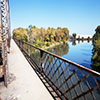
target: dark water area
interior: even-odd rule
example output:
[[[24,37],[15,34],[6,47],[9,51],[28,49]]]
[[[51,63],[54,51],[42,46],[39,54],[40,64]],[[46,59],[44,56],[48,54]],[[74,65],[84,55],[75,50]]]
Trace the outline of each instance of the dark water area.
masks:
[[[49,51],[54,53],[64,58],[72,61],[76,63],[84,66],[88,68],[92,69],[91,66],[91,62],[92,64],[91,60],[92,54],[93,44],[92,46],[92,41],[88,42],[88,41],[81,42],[81,40],[79,44],[77,40],[76,43],[70,42],[70,40],[67,44],[63,44],[55,47],[56,48],[53,48],[50,50]]]

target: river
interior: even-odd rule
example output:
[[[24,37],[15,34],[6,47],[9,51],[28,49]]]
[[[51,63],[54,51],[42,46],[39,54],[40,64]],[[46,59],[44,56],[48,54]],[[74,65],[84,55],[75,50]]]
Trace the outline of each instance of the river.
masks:
[[[53,48],[50,50],[49,51],[54,53],[62,57],[72,61],[79,64],[91,69],[93,68],[91,68],[91,64],[92,50],[93,48],[92,41],[89,42],[87,41],[82,42],[81,40],[78,44],[78,41],[75,41],[74,43],[70,41],[66,44],[62,44],[64,45],[57,46],[54,48]]]

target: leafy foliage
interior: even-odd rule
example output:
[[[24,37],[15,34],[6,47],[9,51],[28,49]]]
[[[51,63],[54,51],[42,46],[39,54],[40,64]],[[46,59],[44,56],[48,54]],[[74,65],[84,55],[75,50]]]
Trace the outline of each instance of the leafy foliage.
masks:
[[[61,42],[61,41],[65,43],[69,38],[69,32],[68,28],[64,28],[58,27],[57,29],[48,27],[47,29],[40,27],[42,28],[37,28],[36,26],[28,25],[30,26],[26,29],[22,28],[18,28],[13,30],[13,36],[14,36],[18,39],[23,39],[25,41],[31,42],[29,43],[36,45],[34,46],[42,47],[44,45],[48,46],[53,43],[57,42]]]
[[[28,41],[27,30],[23,28],[17,28],[19,29],[14,29],[13,32],[13,36],[17,38],[19,40],[23,39],[23,40],[27,42]]]
[[[72,35],[73,39],[76,39],[76,35],[78,34],[74,33]]]
[[[93,52],[92,61],[92,65],[91,65],[93,69],[100,72],[100,26],[98,26],[95,31],[97,32],[94,34],[92,44],[93,42]]]

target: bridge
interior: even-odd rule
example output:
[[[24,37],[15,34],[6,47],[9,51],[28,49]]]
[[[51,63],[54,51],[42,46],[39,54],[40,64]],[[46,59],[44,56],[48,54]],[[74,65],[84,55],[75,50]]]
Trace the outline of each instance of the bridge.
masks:
[[[9,5],[9,1],[7,0],[0,0],[0,19],[1,17],[0,24],[0,74],[0,99],[3,100],[41,100],[53,100],[51,99],[58,100],[99,100],[100,96],[100,73],[97,72],[80,65],[68,60],[61,57],[57,55],[37,47],[36,47],[29,43],[25,42],[22,40],[17,40],[14,36],[11,40],[10,30],[10,26]]]

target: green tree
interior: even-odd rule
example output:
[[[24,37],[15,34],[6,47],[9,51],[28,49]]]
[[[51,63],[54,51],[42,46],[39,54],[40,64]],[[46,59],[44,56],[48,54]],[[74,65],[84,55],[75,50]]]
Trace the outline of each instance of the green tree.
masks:
[[[68,28],[63,28],[64,36],[67,41],[69,38],[69,32]]]
[[[46,29],[41,27],[40,30],[40,36],[39,36],[41,40],[46,41],[47,32]]]
[[[22,40],[27,41],[31,43],[32,44],[37,45],[35,46],[41,47],[43,45],[49,46],[50,45],[53,43],[60,41],[63,41],[65,44],[67,39],[68,41],[69,36],[69,32],[68,28],[63,28],[59,27],[56,29],[52,27],[53,28],[48,27],[48,29],[42,28],[44,27],[38,28],[35,26],[29,25],[27,29],[23,28],[18,28],[13,30],[13,37],[14,35],[17,39],[21,40],[19,39],[24,39]]]
[[[73,39],[76,39],[77,34],[75,33],[72,34]]]
[[[88,35],[87,41],[90,42],[91,39]]]
[[[27,35],[27,30],[23,28],[19,27],[21,28],[14,29],[13,32],[13,36],[17,38],[19,40],[23,39],[23,40],[27,41],[25,40],[28,40]]]
[[[84,41],[84,37],[82,37],[82,43]]]
[[[96,32],[93,37],[92,44],[93,42],[93,50],[92,63],[91,65],[93,69],[99,72],[100,72],[100,26],[98,26],[95,31],[96,31]]]
[[[46,35],[49,41],[51,41],[51,28],[49,26],[47,30],[47,35]]]
[[[27,33],[28,35],[29,41],[32,45],[33,42],[32,41],[32,25],[30,25],[29,24]]]
[[[59,26],[56,30],[56,35],[59,41],[61,41],[63,36],[62,28],[60,27]]]
[[[54,41],[55,33],[55,29],[53,28],[51,28],[51,41]]]

